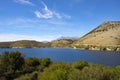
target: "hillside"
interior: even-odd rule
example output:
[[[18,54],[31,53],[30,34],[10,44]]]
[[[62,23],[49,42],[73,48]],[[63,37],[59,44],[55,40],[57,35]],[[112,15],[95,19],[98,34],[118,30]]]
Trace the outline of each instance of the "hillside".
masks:
[[[56,48],[65,48],[69,47],[69,44],[70,46],[73,42],[73,40],[67,39],[59,39],[61,40],[57,40],[50,42],[51,47]]]
[[[37,47],[45,47],[45,43],[34,41],[22,40],[21,41],[17,41],[12,44],[11,43],[11,47],[15,47],[13,48],[18,47],[24,47],[28,48]]]
[[[78,40],[73,43],[72,46],[72,47],[77,48],[83,48],[90,49],[95,50],[93,49],[97,50],[101,50],[99,49],[103,50],[101,49],[107,50],[105,49],[110,50],[114,50],[119,49],[120,45],[120,22],[108,21],[110,22],[105,22],[99,26],[95,29],[90,32]]]
[[[11,46],[11,44],[15,43],[13,42],[0,42],[0,48],[10,48]]]
[[[49,47],[48,43],[39,42],[30,40],[19,40],[21,41],[8,42],[0,42],[0,48],[30,48],[39,47],[37,48],[42,47]]]
[[[72,41],[74,40],[66,39],[62,39],[58,40],[55,40],[51,42],[40,42],[29,40],[23,40],[11,42],[0,42],[0,48],[41,48],[48,47],[59,48],[63,48],[67,47],[74,42]]]

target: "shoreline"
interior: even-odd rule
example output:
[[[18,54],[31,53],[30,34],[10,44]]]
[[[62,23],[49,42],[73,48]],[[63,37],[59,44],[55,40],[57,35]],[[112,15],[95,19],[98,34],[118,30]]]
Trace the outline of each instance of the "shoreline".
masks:
[[[72,48],[66,47],[67,48],[59,47],[5,47],[3,48],[7,48],[11,49],[10,48],[15,49],[19,48],[18,49],[26,48],[30,48],[28,49],[33,48],[53,48],[60,49],[58,48],[64,49],[68,49],[81,50],[86,50],[99,51],[111,51],[120,52],[120,48],[116,49],[117,50],[110,48],[112,49],[105,47],[101,49],[102,48],[75,48],[77,47]],[[0,48],[3,49],[1,46]]]

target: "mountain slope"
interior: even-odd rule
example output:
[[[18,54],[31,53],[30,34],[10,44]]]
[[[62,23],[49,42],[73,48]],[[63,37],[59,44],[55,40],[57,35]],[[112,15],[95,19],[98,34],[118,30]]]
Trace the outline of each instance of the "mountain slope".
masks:
[[[37,48],[42,47],[49,47],[49,43],[37,42],[38,41],[26,40],[19,40],[21,41],[8,42],[0,42],[0,48],[30,48],[39,47]]]
[[[65,48],[69,47],[69,44],[70,46],[73,42],[73,40],[69,39],[60,39],[62,40],[57,40],[50,42],[51,47],[58,48]]]
[[[11,47],[24,47],[28,48],[37,47],[44,47],[46,45],[44,43],[35,41],[25,40],[21,40],[19,41],[15,41],[12,45],[11,43]]]
[[[55,40],[51,42],[39,42],[31,40],[22,40],[11,42],[0,42],[0,48],[39,48],[48,47],[61,48],[69,47],[69,45],[73,43],[73,40],[67,39],[62,39],[60,40]]]
[[[111,21],[113,22],[105,22],[101,25],[99,26],[95,29],[90,32],[78,40],[73,43],[72,46],[75,47],[82,47],[80,46],[88,47],[88,48],[93,46],[96,47],[94,46],[105,47],[120,47],[120,22],[115,22]]]

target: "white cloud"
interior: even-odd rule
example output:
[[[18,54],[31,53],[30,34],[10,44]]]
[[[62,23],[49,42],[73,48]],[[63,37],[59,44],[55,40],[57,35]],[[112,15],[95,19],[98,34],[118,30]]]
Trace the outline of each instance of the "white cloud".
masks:
[[[34,4],[28,0],[13,0],[16,2],[22,4],[27,4],[32,6],[36,5]]]
[[[47,5],[43,2],[41,2],[44,7],[43,11],[39,11],[39,10],[34,11],[34,15],[35,14],[37,18],[44,18],[45,19],[56,18],[60,19],[65,18],[70,19],[71,17],[71,16],[64,14],[59,13],[53,10],[50,10]],[[33,6],[34,6],[36,5],[28,0],[13,0],[16,2],[21,4],[25,4]]]
[[[45,19],[50,18],[52,18],[53,17],[53,13],[50,12],[50,13],[46,11],[46,13],[44,14],[40,13],[42,12],[36,11],[34,12],[38,18],[47,18]]]
[[[55,11],[48,9],[47,5],[43,2],[42,3],[44,7],[43,11],[45,12],[42,12],[38,11],[38,10],[34,12],[36,16],[36,17],[41,18],[46,18],[44,19],[52,18],[56,17],[56,18],[60,19],[64,17],[65,18],[72,18],[70,16],[68,17],[67,15],[63,15]]]
[[[29,26],[33,27],[31,26],[36,27],[34,26],[38,27],[36,26],[41,26],[50,25],[48,26],[53,25],[62,25],[69,24],[67,22],[60,19],[55,20],[57,19],[45,20],[36,19],[32,18],[33,19],[27,18],[23,18],[17,17],[19,18],[9,18],[0,20],[0,26],[14,26],[27,27],[31,27]]]
[[[53,36],[40,36],[28,35],[14,34],[0,34],[0,42],[12,41],[21,40],[30,40],[43,41],[50,41],[55,39],[55,37]]]
[[[38,18],[52,18],[53,16],[53,12],[49,9],[48,8],[46,4],[42,2],[42,3],[44,6],[44,11],[43,15],[40,11],[36,11],[34,12]]]

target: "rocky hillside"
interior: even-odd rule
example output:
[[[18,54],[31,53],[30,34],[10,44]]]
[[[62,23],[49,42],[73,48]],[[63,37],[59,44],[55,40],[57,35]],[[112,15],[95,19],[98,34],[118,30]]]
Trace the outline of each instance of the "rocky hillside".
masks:
[[[72,46],[72,47],[77,48],[83,48],[83,47],[87,49],[105,49],[109,50],[113,49],[111,50],[119,49],[120,45],[120,22],[114,22],[108,21],[110,22],[105,22],[99,26],[95,29],[90,32],[78,40],[73,43]]]

